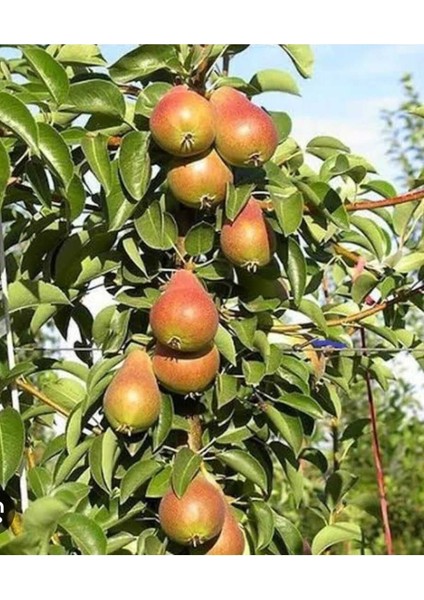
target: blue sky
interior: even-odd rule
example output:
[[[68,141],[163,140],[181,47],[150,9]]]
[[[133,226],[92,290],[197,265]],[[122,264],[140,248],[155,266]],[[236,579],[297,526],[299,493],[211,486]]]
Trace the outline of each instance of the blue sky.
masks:
[[[332,135],[339,138],[356,153],[366,156],[374,165],[382,177],[393,180],[396,174],[395,168],[388,161],[385,155],[386,147],[382,138],[382,122],[380,116],[380,109],[396,107],[402,98],[399,80],[406,71],[413,74],[418,90],[424,92],[424,45],[313,45],[316,63],[313,78],[303,81],[296,73],[285,53],[276,46],[255,45],[233,59],[231,66],[231,74],[240,76],[248,80],[257,71],[266,68],[280,68],[293,73],[297,79],[303,96],[299,97],[274,92],[261,95],[257,99],[262,105],[272,110],[281,110],[289,113],[293,121],[293,135],[301,145],[316,135]],[[135,46],[103,45],[102,50],[106,59],[111,62]]]

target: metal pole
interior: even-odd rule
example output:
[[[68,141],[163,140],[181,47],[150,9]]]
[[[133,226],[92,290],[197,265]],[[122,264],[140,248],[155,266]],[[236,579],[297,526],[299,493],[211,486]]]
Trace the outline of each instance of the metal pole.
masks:
[[[15,366],[15,354],[9,309],[8,284],[6,266],[2,219],[0,213],[0,277],[2,292],[4,312],[4,316],[6,331],[6,340],[8,363],[9,369],[12,370]],[[28,492],[26,470],[25,463],[23,460],[19,476],[20,480],[21,507],[23,512],[28,508]],[[10,386],[11,392],[12,406],[16,411],[20,413],[20,405],[18,388],[14,382]]]

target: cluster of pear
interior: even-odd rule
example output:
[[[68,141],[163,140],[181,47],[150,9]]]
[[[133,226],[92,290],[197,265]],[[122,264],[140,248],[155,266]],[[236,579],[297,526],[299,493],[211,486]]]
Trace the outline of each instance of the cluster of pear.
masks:
[[[150,130],[155,141],[164,150],[173,156],[167,176],[168,187],[176,199],[189,207],[202,209],[215,207],[224,201],[228,184],[233,183],[234,179],[231,167],[246,167],[259,166],[271,158],[278,144],[278,132],[270,116],[263,110],[254,104],[242,93],[230,87],[222,87],[212,92],[208,99],[180,84],[167,92],[157,104],[150,118]],[[253,270],[269,263],[275,250],[275,234],[265,218],[258,202],[252,197],[234,221],[226,220],[221,231],[221,249],[227,259],[235,265]]]
[[[190,483],[180,499],[171,488],[163,497],[159,506],[159,516],[161,527],[170,539],[182,545],[190,546],[193,553],[213,555],[240,555],[244,553],[245,547],[244,535],[233,511],[218,484],[207,479],[203,474],[199,473]]]
[[[110,424],[118,431],[129,434],[141,432],[151,426],[158,419],[161,403],[161,398],[158,381],[169,391],[182,395],[193,394],[203,391],[213,380],[218,372],[220,364],[220,355],[213,341],[218,328],[219,318],[217,309],[212,299],[194,274],[190,271],[181,269],[175,272],[167,284],[163,292],[152,306],[150,313],[150,326],[156,341],[152,358],[143,350],[134,350],[127,357],[106,391],[103,402],[105,414]]]

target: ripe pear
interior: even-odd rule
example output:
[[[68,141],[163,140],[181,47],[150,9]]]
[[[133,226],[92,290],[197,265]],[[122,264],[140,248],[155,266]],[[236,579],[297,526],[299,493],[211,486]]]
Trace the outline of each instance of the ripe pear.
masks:
[[[173,155],[182,157],[193,156],[206,150],[213,144],[215,136],[215,123],[212,108],[209,103],[204,97],[182,85],[175,87],[164,95],[154,109],[150,119],[150,130],[155,141],[165,151]]]
[[[231,171],[221,159],[215,150],[211,150],[193,159],[175,159],[172,164],[168,172],[167,179],[170,190],[176,199],[187,206],[195,208],[210,208],[219,204],[225,199],[226,194],[227,184],[233,182],[233,176]]]
[[[225,161],[234,166],[245,167],[260,166],[271,158],[278,144],[279,139],[277,130],[270,116],[262,109],[254,104],[242,93],[232,88],[224,86],[212,93],[210,101],[215,113],[216,129],[216,148]]]
[[[255,199],[251,198],[232,223],[228,218],[221,229],[220,245],[222,250],[227,259],[236,266],[245,267],[250,271],[254,271],[259,267],[267,265],[271,260],[276,248],[276,238],[273,230],[264,216],[261,208]]]
[[[158,342],[170,348],[184,352],[197,352],[210,345],[216,334],[219,322],[218,312],[212,299],[192,272],[187,270],[179,270],[171,278],[165,290],[150,309],[150,324],[152,331]]]
[[[203,350],[193,353],[183,353],[160,344],[156,344],[152,362],[155,374],[160,383],[171,392],[184,395],[203,391],[215,378],[219,369],[220,363],[220,357],[219,352],[215,345],[212,345]]]
[[[158,418],[161,406],[161,394],[153,370],[151,359],[145,351],[136,349],[127,356],[119,370],[109,385],[105,394],[103,404],[105,415],[111,426],[118,431],[129,435],[148,429]]]
[[[201,474],[198,474],[190,483],[180,499],[171,488],[161,500],[159,507],[159,517],[161,526],[168,537],[174,541],[183,545],[191,545],[196,546],[218,536],[222,529],[226,513],[225,501],[221,491]]]
[[[214,540],[209,541],[198,549],[198,553],[208,555],[243,555],[245,548],[245,538],[242,530],[230,505],[225,501],[226,506],[224,523],[221,531],[218,537]]]

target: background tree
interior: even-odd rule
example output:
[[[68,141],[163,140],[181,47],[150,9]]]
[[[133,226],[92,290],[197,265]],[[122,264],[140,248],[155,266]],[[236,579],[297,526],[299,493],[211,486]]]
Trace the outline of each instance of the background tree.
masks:
[[[389,372],[384,362],[385,355],[356,353],[359,325],[373,334],[389,355],[391,347],[417,348],[423,342],[405,323],[411,304],[422,307],[420,271],[424,260],[417,241],[398,232],[392,206],[413,204],[424,195],[421,191],[397,198],[391,184],[377,179],[369,162],[332,137],[314,137],[303,151],[291,136],[291,120],[285,112],[270,113],[274,124],[234,89],[255,98],[264,91],[297,92],[297,82],[287,72],[263,69],[247,82],[228,74],[231,57],[246,46],[139,46],[107,68],[97,45],[18,46],[15,58],[2,60],[0,102],[0,171],[9,301],[2,306],[11,316],[18,365],[12,371],[3,363],[3,410],[0,414],[1,452],[1,484],[16,502],[19,514],[9,530],[0,534],[1,553],[112,553],[162,554],[207,551],[207,546],[192,547],[173,530],[159,509],[173,495],[184,503],[203,478],[230,506],[235,531],[241,522],[245,553],[302,554],[309,543],[317,555],[342,542],[348,552],[366,551],[367,543],[354,516],[344,508],[356,475],[345,468],[350,448],[361,430],[357,423],[342,423],[343,406],[354,384],[368,375],[384,389]],[[204,392],[185,397],[161,379],[160,419],[146,431],[123,415],[104,417],[103,404],[121,379],[139,387],[148,376],[150,391],[157,385],[146,368],[139,380],[130,366],[136,351],[156,355],[168,314],[155,320],[152,309],[176,284],[175,273],[185,270],[194,283],[180,296],[205,304],[212,297],[220,323],[213,341],[220,354],[220,372]],[[217,130],[215,143],[233,179],[217,207],[210,195],[201,196],[198,209],[187,207],[171,192],[175,147],[164,148],[159,124],[148,123],[153,111],[165,97],[180,105],[182,96],[172,86],[182,83],[189,87],[193,114],[210,103],[229,120]],[[54,352],[24,360],[26,351],[35,349],[35,335],[48,323],[66,340],[71,321],[78,327],[81,340],[75,344],[79,362],[56,358]],[[242,159],[249,141],[233,149],[236,128],[234,102],[261,121],[266,143]],[[301,76],[310,77],[313,59],[309,46],[281,45]],[[94,317],[83,302],[92,288],[100,285],[113,296],[111,304]],[[258,255],[239,256],[248,251],[241,232],[253,219],[264,243]],[[290,513],[274,493],[276,479],[290,482]],[[186,137],[186,148],[197,152],[200,138],[207,148],[214,139],[205,131]],[[18,488],[23,463],[28,468],[29,506]],[[21,415],[10,406],[13,385],[21,391]],[[50,430],[48,443],[34,434],[34,424],[41,421]],[[65,417],[65,432],[60,435],[50,422],[52,413]],[[173,348],[184,351],[184,331],[170,334]],[[299,520],[307,503],[314,510],[315,524]],[[306,163],[310,153],[323,161],[317,172]],[[306,464],[318,469],[319,479],[310,480]],[[371,307],[367,299],[372,290],[378,299]],[[208,523],[209,536],[218,531]],[[383,199],[368,199],[370,192]]]

